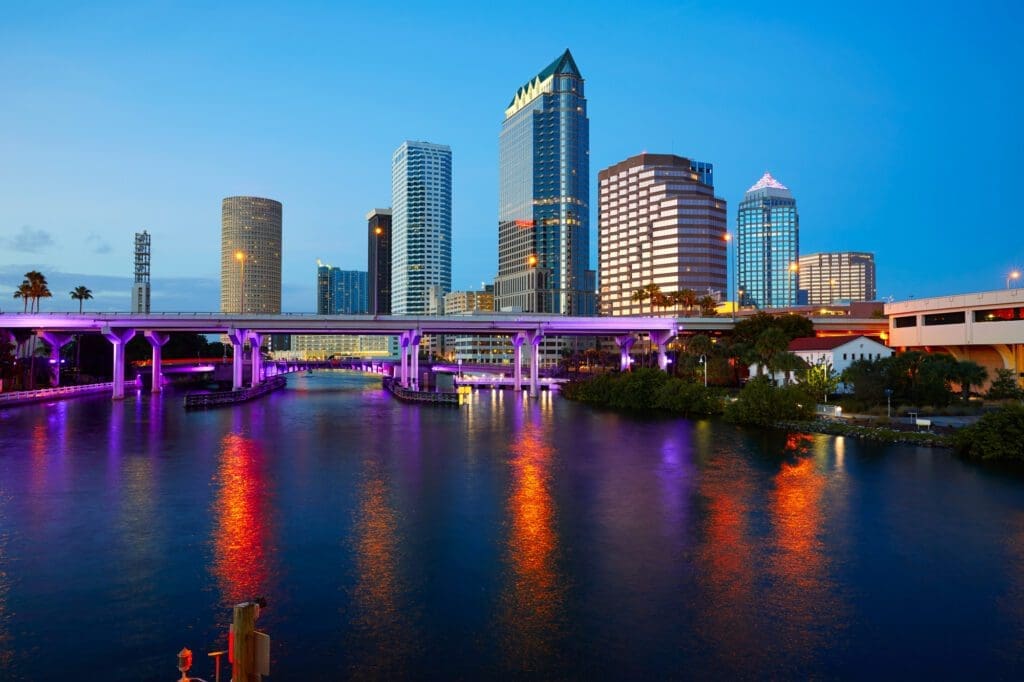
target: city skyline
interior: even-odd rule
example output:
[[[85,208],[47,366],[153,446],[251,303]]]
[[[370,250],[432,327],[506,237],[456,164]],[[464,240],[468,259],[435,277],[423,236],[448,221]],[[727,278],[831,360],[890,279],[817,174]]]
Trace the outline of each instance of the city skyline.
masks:
[[[800,191],[802,252],[869,250],[877,254],[879,298],[999,289],[1006,273],[1024,260],[1013,234],[1012,192],[1024,179],[1013,157],[1022,135],[1011,122],[1022,95],[1012,84],[1021,48],[1004,40],[971,41],[970,26],[1012,27],[1021,15],[1017,7],[959,8],[924,21],[909,9],[893,8],[894,15],[849,22],[851,9],[777,10],[769,22],[787,41],[760,38],[761,18],[753,5],[727,11],[654,5],[643,21],[619,16],[608,7],[590,6],[573,27],[553,27],[529,36],[511,58],[483,48],[500,31],[525,27],[526,19],[488,26],[460,45],[409,59],[425,36],[382,57],[372,76],[345,69],[348,46],[332,47],[324,66],[340,70],[327,89],[314,90],[316,70],[310,52],[258,54],[259,37],[273,24],[218,46],[208,35],[195,36],[195,52],[187,57],[163,27],[162,10],[128,13],[123,24],[105,29],[120,47],[116,52],[74,37],[86,29],[99,30],[109,19],[103,11],[67,8],[65,23],[18,7],[2,30],[12,105],[0,114],[0,144],[9,163],[0,171],[0,282],[13,289],[29,267],[85,285],[122,272],[131,255],[130,235],[145,226],[160,246],[153,265],[153,310],[169,310],[165,281],[216,279],[217,204],[224,195],[251,194],[274,197],[286,205],[283,310],[308,311],[314,290],[303,271],[324,245],[344,247],[339,267],[361,268],[365,210],[388,202],[387,152],[405,138],[445,140],[459,157],[454,189],[453,288],[465,288],[495,276],[493,218],[498,194],[495,103],[507,102],[507,87],[569,46],[585,70],[592,129],[590,182],[596,186],[596,170],[645,150],[715,160],[717,192],[728,202],[730,226],[745,185],[768,169]],[[944,203],[942,186],[954,156],[986,168],[987,216]],[[368,85],[367,77],[405,83],[417,106],[375,109],[374,120],[342,113],[342,94]],[[362,10],[351,16],[351,31],[393,20],[398,34],[415,36],[420,18],[453,32],[470,19],[443,7],[434,18],[409,10],[394,16]],[[991,231],[1012,244],[995,257],[964,267],[953,226]],[[696,72],[670,48],[686,36],[667,37],[673,24],[718,36],[707,45],[709,65]],[[653,51],[639,56],[609,47],[590,33],[613,16],[624,40],[651,32]],[[313,26],[315,14],[300,10],[281,20],[308,28],[312,53],[323,45],[337,17],[325,17],[323,30]],[[123,276],[124,286],[101,292],[87,307],[98,310],[127,310],[131,277]],[[777,94],[743,89],[753,65],[785,76]],[[475,95],[460,99],[461,85],[447,84],[443,65],[457,62]],[[238,108],[238,93],[263,82],[260,107]],[[216,297],[197,284],[190,309],[216,309]],[[912,23],[919,38],[912,51],[898,45],[899,27]],[[966,34],[971,48],[951,55],[945,46]],[[596,245],[596,202],[591,201],[591,263]],[[73,301],[54,297],[47,309],[72,309]],[[242,74],[236,84],[214,83],[229,72]],[[284,76],[304,67],[309,71],[293,82]],[[257,162],[270,153],[279,157],[276,165]],[[209,68],[211,80],[188,75]],[[209,11],[202,21],[217,22],[217,11]],[[222,154],[226,145],[241,150],[234,156]],[[668,77],[678,88],[657,88]],[[280,107],[266,98],[282,94]],[[870,191],[873,202],[856,201]],[[648,106],[632,106],[641,95]]]

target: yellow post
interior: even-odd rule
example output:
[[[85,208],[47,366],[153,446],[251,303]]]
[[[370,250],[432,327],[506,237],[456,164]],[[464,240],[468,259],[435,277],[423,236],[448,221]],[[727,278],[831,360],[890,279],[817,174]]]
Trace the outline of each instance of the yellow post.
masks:
[[[232,678],[232,682],[258,682],[259,678],[256,672],[255,663],[255,650],[254,643],[255,623],[258,613],[258,605],[253,602],[246,602],[235,606],[233,611]]]

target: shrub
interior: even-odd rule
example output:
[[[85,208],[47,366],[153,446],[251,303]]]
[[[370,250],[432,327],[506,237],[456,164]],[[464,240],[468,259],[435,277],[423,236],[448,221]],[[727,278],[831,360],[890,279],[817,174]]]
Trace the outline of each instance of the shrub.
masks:
[[[1011,404],[984,415],[974,424],[959,430],[954,437],[954,447],[963,455],[973,459],[989,461],[1003,461],[1024,462],[1024,406]]]
[[[786,420],[806,421],[814,418],[815,404],[814,397],[809,395],[799,384],[779,388],[772,386],[767,377],[757,377],[750,380],[740,393],[736,401],[726,407],[725,418],[736,423],[767,426]]]

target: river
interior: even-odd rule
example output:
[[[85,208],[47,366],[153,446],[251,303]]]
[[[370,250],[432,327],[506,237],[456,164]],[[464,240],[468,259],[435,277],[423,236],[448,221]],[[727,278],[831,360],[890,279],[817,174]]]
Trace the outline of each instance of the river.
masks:
[[[483,389],[462,409],[404,405],[383,392],[373,376],[325,372],[289,378],[289,388],[244,406],[200,413],[183,412],[180,393],[132,396],[120,403],[97,397],[0,410],[0,679],[175,680],[175,654],[184,645],[196,651],[194,675],[213,680],[208,651],[225,648],[231,604],[262,595],[269,603],[257,625],[272,636],[271,679],[412,678],[635,678],[867,677],[1020,678],[1024,671],[1024,477],[965,464],[944,450],[865,444],[845,438],[744,430],[720,421],[633,417],[592,409],[545,393],[537,401]]]

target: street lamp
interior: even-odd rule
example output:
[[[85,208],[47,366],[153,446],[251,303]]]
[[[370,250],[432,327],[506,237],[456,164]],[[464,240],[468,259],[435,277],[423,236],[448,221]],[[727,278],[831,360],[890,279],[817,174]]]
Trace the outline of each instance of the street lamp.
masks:
[[[245,268],[245,254],[241,251],[236,251],[234,255],[236,260],[240,262],[240,313],[244,314],[244,294],[245,278],[244,274]]]
[[[733,274],[735,287],[737,295],[737,299],[732,307],[732,317],[735,322],[736,310],[739,304],[738,287],[738,247],[734,250],[737,254],[736,263]],[[723,237],[726,243],[727,253],[727,291],[731,291],[728,284],[728,249],[733,237],[731,233],[726,232]]]
[[[1011,281],[1021,278],[1021,272],[1018,270],[1012,270],[1008,275],[1006,281],[1006,287],[1007,289],[1011,288]]]
[[[795,306],[794,290],[794,286],[796,275],[799,269],[798,263],[794,262],[791,262],[788,267],[788,271],[790,275],[788,279],[787,296],[787,304],[791,306]]]
[[[707,388],[707,361],[706,354],[700,354],[700,362],[703,366],[704,374],[704,387]]]

